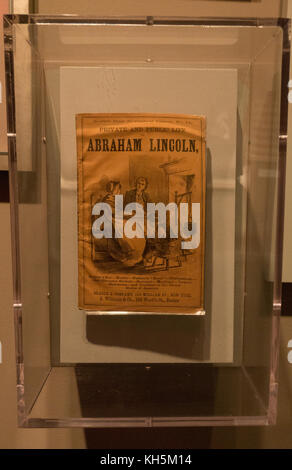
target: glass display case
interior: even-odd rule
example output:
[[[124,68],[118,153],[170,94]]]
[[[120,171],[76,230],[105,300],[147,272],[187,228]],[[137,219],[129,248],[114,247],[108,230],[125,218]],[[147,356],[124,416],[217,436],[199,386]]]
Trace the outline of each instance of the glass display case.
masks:
[[[18,411],[19,425],[23,427],[126,427],[267,425],[276,422],[278,380],[279,318],[281,307],[281,278],[289,67],[290,49],[288,19],[195,19],[151,17],[102,18],[71,16],[7,15],[4,22],[13,259]],[[152,314],[121,309],[118,300],[110,311],[95,311],[78,309],[78,229],[76,115],[106,115],[115,122],[117,113],[147,115],[204,116],[206,120],[205,204],[204,311],[194,315],[187,311],[174,315],[166,311]],[[158,185],[149,183],[149,193],[156,194]],[[174,280],[179,274],[176,266],[171,271]],[[153,164],[151,172],[158,172]]]

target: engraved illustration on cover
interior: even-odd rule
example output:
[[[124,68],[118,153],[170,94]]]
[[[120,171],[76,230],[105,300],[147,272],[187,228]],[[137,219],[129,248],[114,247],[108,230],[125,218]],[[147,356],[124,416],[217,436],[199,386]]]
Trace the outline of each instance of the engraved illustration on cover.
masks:
[[[111,312],[178,314],[204,314],[204,250],[205,228],[205,118],[200,116],[160,114],[80,114],[76,116],[78,163],[78,272],[79,280],[78,293],[80,309],[98,312]]]

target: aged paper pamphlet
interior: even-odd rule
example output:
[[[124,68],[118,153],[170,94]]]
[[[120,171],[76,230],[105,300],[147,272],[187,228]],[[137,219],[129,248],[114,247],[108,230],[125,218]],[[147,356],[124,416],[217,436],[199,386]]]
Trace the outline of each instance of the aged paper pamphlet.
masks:
[[[76,116],[78,167],[78,293],[80,309],[98,312],[108,312],[192,314],[204,313],[204,251],[205,229],[205,118],[191,115],[151,114],[81,114]]]

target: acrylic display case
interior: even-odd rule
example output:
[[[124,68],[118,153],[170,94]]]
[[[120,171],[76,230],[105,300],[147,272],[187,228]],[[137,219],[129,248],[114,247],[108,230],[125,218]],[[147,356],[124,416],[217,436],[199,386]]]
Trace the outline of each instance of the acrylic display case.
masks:
[[[87,18],[72,16],[11,15],[5,17],[4,24],[11,204],[18,407],[19,425],[25,427],[127,427],[267,425],[276,422],[278,378],[279,320],[281,301],[282,240],[287,130],[287,103],[290,49],[288,20],[157,18]],[[205,315],[157,315],[97,314],[78,309],[77,242],[77,161],[75,116],[81,113],[162,113],[204,115],[207,121],[206,167]]]

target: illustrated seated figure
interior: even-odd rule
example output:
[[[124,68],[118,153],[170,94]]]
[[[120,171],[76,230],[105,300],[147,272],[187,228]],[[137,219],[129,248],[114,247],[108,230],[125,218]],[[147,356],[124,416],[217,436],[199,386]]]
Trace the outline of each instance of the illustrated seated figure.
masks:
[[[146,238],[129,238],[124,235],[123,238],[112,238],[107,240],[108,251],[112,258],[122,263],[123,265],[131,267],[139,263],[143,260],[143,255],[146,244]],[[115,230],[114,224],[115,222],[115,196],[121,194],[121,185],[119,181],[110,181],[106,187],[107,193],[102,201],[107,203],[111,206],[112,212],[113,234]],[[139,202],[128,199],[127,203],[132,202]],[[124,225],[127,219],[124,217],[123,223]],[[143,190],[139,192],[139,199]],[[132,192],[128,191],[127,194]],[[145,195],[142,196],[144,199]]]
[[[173,258],[177,259],[180,254],[179,244],[179,240],[175,239],[170,239],[169,220],[167,222],[165,238],[158,238],[158,222],[156,213],[156,234],[154,239],[147,239],[146,235],[147,227],[146,215],[147,213],[147,203],[151,202],[150,197],[146,190],[148,186],[148,181],[146,177],[141,176],[137,178],[135,188],[126,192],[124,199],[124,210],[127,204],[138,203],[143,207],[145,216],[144,225],[144,237],[140,238],[128,238],[124,233],[123,238],[114,238],[115,228],[115,196],[120,195],[122,191],[122,187],[119,181],[109,181],[106,186],[106,195],[102,198],[102,202],[108,203],[112,211],[112,217],[110,223],[112,222],[113,238],[106,239],[107,252],[113,259],[118,261],[125,266],[132,267],[142,262],[146,269],[153,267],[167,259],[166,267],[169,267],[169,259]],[[124,215],[123,222],[124,227],[130,216]]]

